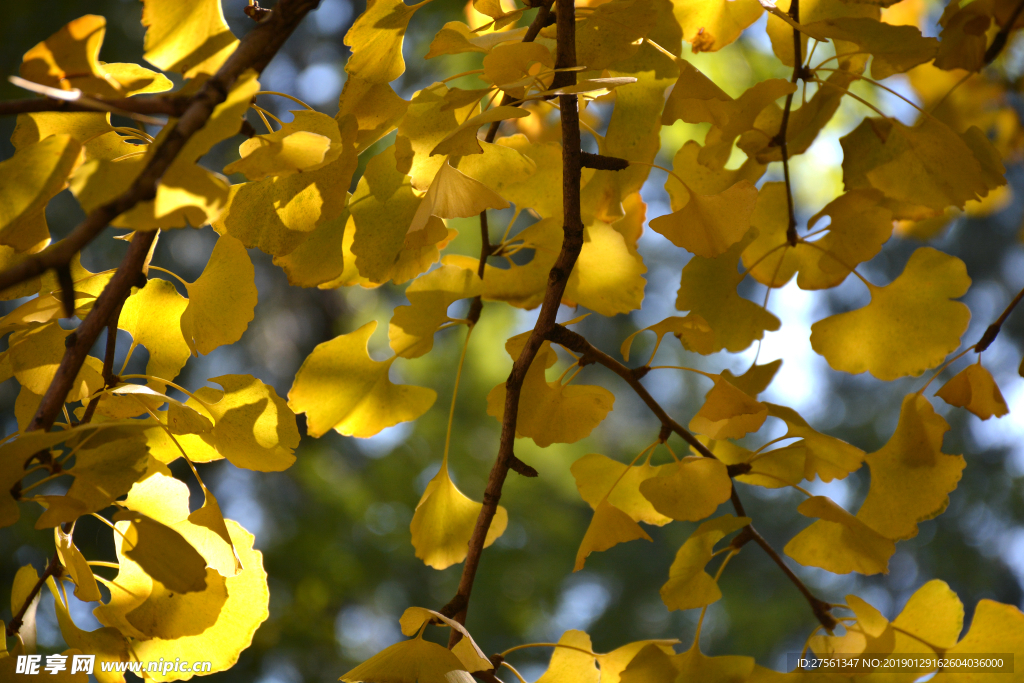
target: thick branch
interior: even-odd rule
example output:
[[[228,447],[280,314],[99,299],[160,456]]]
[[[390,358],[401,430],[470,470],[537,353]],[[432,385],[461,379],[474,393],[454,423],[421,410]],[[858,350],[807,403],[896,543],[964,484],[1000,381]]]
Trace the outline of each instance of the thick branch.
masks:
[[[1000,331],[1003,324],[1011,313],[1024,297],[1024,289],[1022,289],[1009,304],[997,320],[988,327],[975,347],[976,352],[980,353],[986,350],[996,338]]]
[[[580,364],[598,363],[611,370],[625,380],[661,422],[664,430],[669,429],[679,435],[699,453],[706,457],[716,457],[687,430],[672,419],[639,381],[639,373],[625,366],[592,345],[582,336],[560,325],[555,325],[548,334],[548,339],[581,355]],[[785,563],[783,559],[752,526],[748,525],[740,538],[757,542],[798,588],[808,601],[814,614],[822,625],[831,632],[837,623],[829,612],[831,605],[814,596],[806,586]],[[738,516],[746,516],[737,492],[733,485],[731,500]],[[741,467],[730,470],[730,476],[742,474]]]
[[[77,375],[100,332],[110,324],[112,318],[120,309],[132,286],[138,283],[138,277],[157,232],[136,232],[124,259],[112,278],[95,302],[92,309],[81,324],[68,338],[70,342],[55,375],[47,390],[32,421],[26,431],[50,429],[61,410]],[[116,318],[113,324],[116,333]]]
[[[66,238],[29,257],[0,274],[0,291],[40,275],[49,269],[68,265],[77,252],[90,242],[115,218],[140,203],[155,198],[158,181],[172,164],[191,136],[204,126],[218,104],[224,101],[233,84],[242,73],[252,68],[260,73],[305,15],[317,6],[319,0],[280,0],[270,18],[259,24],[241,41],[238,47],[216,74],[207,81],[199,92],[188,101],[188,105],[147,165],[126,192],[111,202],[96,209]]]
[[[577,95],[560,95],[559,100],[562,131],[563,197],[563,243],[555,264],[551,269],[539,317],[506,382],[506,396],[498,454],[484,493],[482,507],[469,543],[467,556],[456,595],[465,597],[465,603],[453,618],[464,624],[468,605],[485,540],[500,499],[503,485],[512,462],[521,389],[528,369],[550,330],[554,327],[556,315],[570,274],[582,249],[584,228],[580,212],[581,148]],[[566,1],[557,3],[557,40],[556,69],[566,69],[576,66],[575,9],[573,2]],[[576,80],[575,72],[562,72],[555,77],[566,76],[571,86]],[[448,645],[453,646],[458,640],[458,634],[454,629]]]

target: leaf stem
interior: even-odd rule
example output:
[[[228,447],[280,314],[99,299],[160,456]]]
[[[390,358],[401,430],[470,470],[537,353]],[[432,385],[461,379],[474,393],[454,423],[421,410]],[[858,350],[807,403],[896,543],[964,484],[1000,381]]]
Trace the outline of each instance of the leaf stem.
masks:
[[[448,457],[457,395],[464,363],[473,326],[468,326],[467,332],[461,352],[457,370],[450,409],[448,418],[442,468],[446,469],[448,466]]]
[[[932,376],[915,394],[919,395],[923,395],[923,393],[932,382],[947,368],[956,361],[971,351],[976,346],[972,346],[965,349],[952,358],[941,366]]]
[[[291,95],[282,92],[274,91],[260,91],[255,95],[274,95],[288,99],[302,106],[308,110],[315,111],[314,108],[301,100]]]
[[[988,348],[998,335],[1003,324],[1015,308],[1024,297],[1024,289],[1022,289],[1014,298],[1004,310],[997,320],[987,328],[975,346],[976,349],[979,354]]]
[[[715,380],[718,375],[692,368],[683,366],[665,365],[661,366],[650,366],[649,370],[666,369],[673,369],[691,372],[698,374],[710,379]]]
[[[504,651],[500,654],[503,658],[516,651],[529,648],[541,647],[562,648],[577,651],[594,657],[598,657],[598,654],[586,649],[571,645],[562,643],[542,642],[540,643],[528,643],[515,646]]]

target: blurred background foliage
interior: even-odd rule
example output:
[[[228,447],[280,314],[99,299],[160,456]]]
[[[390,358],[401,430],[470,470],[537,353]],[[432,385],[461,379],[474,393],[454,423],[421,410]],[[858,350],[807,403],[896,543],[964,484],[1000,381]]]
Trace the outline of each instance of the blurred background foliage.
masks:
[[[330,680],[401,637],[396,619],[409,604],[437,609],[454,595],[462,565],[435,572],[414,557],[408,526],[422,491],[439,466],[462,331],[443,331],[427,358],[395,366],[391,377],[436,389],[439,400],[423,418],[363,441],[330,434],[318,440],[303,438],[295,465],[284,473],[260,474],[234,468],[225,461],[201,467],[226,512],[255,534],[270,578],[270,615],[237,665],[214,680],[270,683]],[[516,454],[540,472],[538,480],[510,475],[502,500],[511,515],[507,532],[483,557],[467,625],[485,650],[492,653],[522,642],[553,640],[568,628],[588,629],[599,652],[642,637],[692,639],[698,611],[668,612],[657,595],[675,552],[694,526],[680,523],[648,529],[656,543],[632,542],[591,557],[584,572],[570,572],[591,512],[577,493],[568,465],[590,451],[628,462],[657,436],[658,424],[624,385],[599,368],[587,367],[579,380],[604,385],[616,393],[616,410],[586,441],[542,450],[522,439]],[[1008,417],[983,423],[936,400],[935,407],[952,425],[943,450],[964,454],[969,464],[944,516],[922,524],[920,536],[899,545],[888,575],[865,578],[797,568],[816,593],[835,603],[855,591],[892,618],[913,591],[931,577],[945,580],[961,596],[969,615],[981,597],[1021,606],[1024,575],[1024,384],[1015,371],[1024,345],[1024,313],[1016,313],[984,358],[1012,408]],[[791,405],[815,426],[871,452],[885,443],[895,426],[902,397],[924,381],[912,378],[890,383],[832,372],[809,348],[809,325],[820,318],[866,304],[865,288],[853,278],[826,294],[803,292],[793,284],[772,293],[767,306],[783,320],[783,328],[743,354],[696,357],[666,343],[659,358],[716,372],[783,357],[785,362],[764,399]],[[395,306],[405,303],[403,288],[308,290],[291,287],[266,255],[251,249],[260,297],[255,320],[239,343],[190,361],[178,383],[193,389],[224,373],[252,373],[285,395],[301,362],[315,345],[375,319],[381,322],[370,346],[378,358],[386,356],[386,325]],[[784,668],[784,652],[799,651],[816,622],[798,592],[759,549],[750,544],[723,576],[724,599],[710,608],[702,642],[707,653],[751,654],[763,665]],[[1008,163],[1009,191],[990,215],[958,217],[931,242],[965,261],[974,284],[964,299],[974,316],[964,343],[973,343],[1024,283],[1024,249],[1020,237],[1024,179],[1019,157]],[[502,344],[509,335],[531,328],[536,314],[488,303],[470,347],[455,416],[450,467],[458,487],[479,500],[498,445],[499,423],[483,411],[486,393],[506,377],[511,364]],[[264,89],[290,93],[333,115],[344,81],[345,31],[364,7],[362,0],[323,0],[260,78]],[[42,3],[6,3],[0,29],[0,72],[14,75],[25,51],[86,11],[108,17],[102,60],[140,61],[142,49],[141,3],[134,0],[46,0]],[[578,327],[598,347],[614,353],[627,334],[671,315],[685,254],[648,229],[639,244],[648,269],[644,311],[607,320],[592,316]],[[838,115],[811,149],[792,163],[799,210],[803,222],[842,190],[840,139],[871,112],[848,97]],[[424,61],[429,41],[444,22],[466,17],[462,2],[435,2],[418,11],[405,42],[407,71],[393,86],[405,98],[437,79],[476,67],[473,53]],[[762,78],[790,75],[771,53],[763,16],[735,43],[715,54],[683,54],[734,96]],[[1010,149],[1019,144],[1024,41],[1016,41],[986,77],[995,96],[974,103],[1006,118]],[[795,511],[799,493],[740,486],[750,515],[777,549],[808,522]],[[216,239],[208,228],[164,233],[153,261],[193,281],[199,275]],[[25,517],[0,535],[0,585],[9,586],[18,567],[30,562],[42,569],[51,540]],[[643,381],[670,412],[685,424],[708,388],[701,378],[662,369]],[[862,270],[869,280],[883,285],[898,275],[919,241],[897,237]],[[840,482],[809,486],[854,510],[867,492],[866,470]],[[54,200],[46,213],[55,237],[65,235],[84,215],[67,191]],[[113,556],[109,531],[84,518],[74,538],[88,557]],[[663,129],[660,163],[667,166],[686,139],[702,140],[706,128],[679,123]],[[858,82],[854,91],[907,123],[917,116],[913,107],[885,91]],[[894,8],[933,36],[943,3],[907,0]],[[82,262],[92,270],[114,267],[124,247],[121,242],[101,239],[86,250]],[[44,653],[63,649],[47,592],[39,609],[39,642]],[[460,234],[449,251],[477,255],[480,240],[475,219],[450,221]],[[643,191],[650,217],[668,212],[663,173],[655,171]],[[535,649],[518,653],[513,663],[531,680],[542,672],[549,652]],[[919,103],[929,81],[910,75],[890,78],[885,84]],[[241,0],[224,0],[226,18],[238,36],[252,28]],[[18,429],[13,414],[16,385],[0,384],[4,434]],[[206,161],[216,171],[237,157],[237,138],[216,148]],[[588,108],[588,121],[602,131],[612,107],[597,101]],[[0,120],[0,158],[10,157],[13,119]],[[82,628],[97,628],[89,606],[72,600],[73,614]],[[268,97],[264,105],[288,121],[289,101]],[[748,280],[740,292],[760,302],[765,291]],[[7,100],[27,96],[3,80],[0,96]],[[634,347],[637,357],[649,352],[653,339],[645,334]],[[392,141],[393,134],[364,154],[359,166]],[[503,229],[511,213],[492,216],[492,230]],[[765,180],[781,180],[781,164],[773,164]],[[146,362],[140,348],[131,366]],[[0,618],[11,618],[5,598]],[[671,457],[659,448],[654,462]]]

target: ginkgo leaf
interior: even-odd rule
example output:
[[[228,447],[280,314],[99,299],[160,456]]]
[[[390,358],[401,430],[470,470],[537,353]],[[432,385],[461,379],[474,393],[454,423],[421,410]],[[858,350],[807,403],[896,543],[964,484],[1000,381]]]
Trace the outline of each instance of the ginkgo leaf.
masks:
[[[135,563],[151,578],[173,593],[184,594],[204,591],[207,587],[207,577],[206,560],[189,543],[182,535],[172,528],[135,511],[123,510],[114,515],[114,521],[131,521],[122,531],[124,547],[121,552]]]
[[[397,355],[406,358],[416,358],[430,351],[433,345],[433,336],[440,325],[451,320],[447,314],[447,309],[454,301],[479,295],[482,290],[482,283],[474,271],[464,269],[451,265],[444,265],[439,268],[421,276],[412,282],[405,292],[411,305],[396,307],[387,332],[391,347]]]
[[[338,278],[345,271],[346,261],[354,260],[350,251],[346,259],[345,238],[350,237],[349,230],[351,219],[350,214],[346,208],[339,216],[325,221],[315,228],[302,243],[286,255],[274,257],[273,263],[284,271],[291,285],[305,287],[319,286]]]
[[[347,116],[355,117],[357,127],[356,151],[361,152],[395,128],[407,110],[408,102],[400,97],[388,84],[370,82],[351,74],[347,78],[340,97],[338,119]]]
[[[554,66],[554,59],[550,49],[544,45],[534,42],[527,43],[516,41],[495,45],[484,58],[482,80],[499,87],[515,99],[520,99],[525,95],[526,87],[518,84],[525,79],[539,76],[541,70],[551,71]],[[553,71],[545,78],[538,77],[535,84],[538,90],[544,90],[549,86],[553,75]],[[510,84],[517,84],[512,88]]]
[[[396,79],[405,71],[405,63],[402,54],[403,39],[410,20],[415,12],[421,5],[407,5],[401,0],[369,0],[365,12],[358,17],[344,37],[344,44],[353,51],[345,65],[346,72],[370,83],[387,83]]]
[[[650,227],[666,237],[676,245],[704,258],[714,258],[724,253],[730,247],[740,241],[750,228],[750,221],[757,199],[757,189],[748,181],[742,180],[714,197],[691,193],[689,202],[678,211],[653,219],[650,223]]]
[[[293,120],[285,124],[277,131],[264,135],[254,136],[241,144],[239,148],[240,159],[224,168],[226,174],[242,172],[252,182],[268,176],[285,176],[294,173],[316,170],[337,159],[343,152],[343,139],[337,120],[324,114],[308,110],[292,111]]]
[[[888,286],[880,287],[868,284],[872,301],[863,308],[830,317],[812,324],[811,343],[815,351],[825,357],[832,368],[854,374],[869,371],[873,376],[886,381],[909,375],[916,376],[941,363],[948,354],[957,348],[970,319],[970,312],[964,304],[950,300],[964,295],[970,284],[964,263],[959,259],[927,247],[923,247],[914,252],[901,275]]]
[[[470,52],[488,53],[494,47],[502,43],[513,41],[521,41],[527,30],[526,26],[516,29],[483,33],[475,33],[462,21],[452,21],[446,23],[437,33],[430,44],[425,59],[430,59],[437,56]]]
[[[896,631],[898,652],[934,652],[933,647],[941,651],[955,646],[963,629],[964,613],[963,603],[945,581],[934,579],[925,583],[911,595],[900,614],[891,622]]]
[[[471,635],[462,624],[438,612],[420,607],[408,607],[400,619],[401,632],[407,636],[414,636],[425,624],[439,621],[460,633],[462,637],[458,643],[452,648],[452,652],[460,659],[467,672],[489,671],[494,668],[493,665],[473,639]]]
[[[768,407],[749,396],[721,376],[716,376],[713,387],[706,395],[704,404],[692,419],[689,426],[692,431],[709,436],[714,439],[738,439],[749,433],[759,429],[768,415]]]
[[[452,482],[445,459],[439,472],[428,484],[415,510],[410,527],[416,556],[435,569],[443,569],[464,560],[468,551],[468,545],[483,505],[466,497]],[[485,539],[485,547],[490,545],[502,535],[507,525],[508,513],[502,506],[498,506]]]
[[[677,552],[669,571],[669,579],[660,589],[661,598],[669,610],[681,610],[703,607],[716,601],[723,596],[717,583],[705,570],[705,565],[712,559],[714,546],[727,535],[750,524],[750,518],[726,514],[720,517],[704,522],[694,531]]]
[[[576,29],[576,51],[577,63],[585,66],[590,70],[602,70],[633,55],[639,47],[641,41],[651,31],[657,19],[651,0],[614,0],[599,6],[589,13]]]
[[[641,653],[651,646],[666,655],[674,654],[673,645],[678,644],[678,640],[663,639],[665,640],[645,640],[628,643],[619,647],[608,653],[598,654],[597,658],[600,669],[600,683],[620,683],[625,670],[636,662],[639,666],[646,656],[641,657]],[[636,680],[634,675],[638,667],[634,666],[628,679]]]
[[[625,360],[628,361],[632,343],[636,336],[645,331],[649,330],[655,332],[657,336],[656,349],[660,344],[663,337],[667,334],[671,333],[678,339],[686,350],[704,354],[713,353],[713,346],[714,332],[701,316],[691,313],[684,317],[672,316],[654,325],[641,329],[627,337],[620,347],[620,352]]]
[[[675,15],[683,31],[683,36],[686,41],[691,43],[693,52],[716,51],[728,45],[737,39],[742,31],[759,17],[763,10],[757,0],[675,0],[673,3]]]
[[[983,420],[988,420],[991,416],[1001,417],[1009,412],[1006,402],[992,376],[981,364],[970,364],[951,379],[935,394],[951,405],[965,408]]]
[[[18,251],[26,251],[49,237],[43,212],[48,201],[66,186],[67,180],[79,162],[80,143],[71,136],[64,134],[51,136],[34,144],[18,149],[13,156],[0,163],[0,186],[4,187],[4,200],[0,207],[0,243],[14,247]],[[34,222],[42,221],[42,233],[28,228]]]
[[[430,155],[469,155],[482,153],[482,148],[476,134],[480,126],[498,121],[523,118],[530,116],[530,112],[519,107],[505,106],[497,106],[489,109],[469,119],[454,131],[450,133],[443,139],[430,151]]]
[[[181,296],[171,282],[160,279],[150,279],[144,288],[134,290],[123,304],[117,326],[131,335],[132,341],[129,353],[138,345],[146,346],[149,356],[146,367],[146,374],[173,381],[184,366],[191,354],[189,346],[181,331],[180,320],[188,305],[188,300]]]
[[[741,375],[735,375],[728,369],[723,370],[721,374],[728,382],[750,396],[756,399],[759,394],[765,391],[772,381],[782,364],[782,358],[762,365],[753,364]]]
[[[254,312],[257,301],[257,291],[254,282],[254,268],[243,244],[229,235],[221,235],[218,240],[202,274],[195,282],[186,285],[188,296],[188,304],[180,318],[181,333],[193,354],[208,354],[220,346],[238,341],[254,317]]]
[[[435,146],[460,127],[461,123],[479,112],[479,103],[472,102],[461,108],[454,109],[448,106],[449,87],[443,83],[436,83],[415,93],[399,125],[394,147],[396,168],[402,173],[410,176],[412,185],[416,190],[424,191],[428,189],[447,159],[444,155],[432,155]]]
[[[729,441],[713,441],[703,437],[698,437],[701,441],[706,443],[715,456],[727,465],[747,463],[752,467],[749,472],[735,477],[737,481],[767,488],[780,488],[798,484],[804,479],[805,463],[808,457],[807,450],[800,441],[795,444],[760,452],[755,456],[753,452]]]
[[[944,511],[949,502],[948,493],[955,489],[966,463],[962,456],[945,454],[941,450],[943,434],[950,429],[948,423],[936,413],[927,399],[917,394],[910,394],[904,398],[897,427],[892,437],[879,451],[867,455],[865,459],[871,471],[871,484],[866,498],[856,517],[888,538],[902,540],[917,535],[918,522],[933,518]],[[907,481],[912,481],[915,485],[907,486]]]
[[[186,78],[193,78],[202,73],[213,74],[227,59],[238,45],[238,41],[231,32],[225,20],[220,0],[200,0],[188,3],[180,3],[173,0],[144,0],[142,23],[147,28],[144,43],[146,60],[163,70],[180,73]]]
[[[24,466],[32,455],[42,450],[48,450],[68,439],[92,430],[66,430],[54,432],[33,431],[20,436],[0,445],[0,528],[12,525],[19,520],[19,509],[16,501],[11,494],[11,490],[26,474]]]
[[[968,632],[963,639],[945,651],[947,657],[954,658],[989,649],[1010,653],[1021,653],[1024,644],[1024,615],[1019,608],[1012,605],[998,603],[989,599],[982,599],[976,605]],[[932,679],[937,683],[951,683],[955,681],[983,681],[982,677],[991,674],[981,673],[974,674],[948,671],[941,671]]]
[[[746,237],[722,255],[712,259],[695,256],[683,267],[680,287],[676,302],[676,309],[684,311],[690,311],[704,318],[714,331],[714,347],[716,351],[724,348],[731,352],[741,351],[757,340],[762,338],[765,331],[773,331],[779,329],[781,323],[776,317],[757,304],[742,297],[737,293],[736,288],[744,276],[736,269],[740,255],[753,237],[749,232]]]
[[[605,551],[621,543],[642,538],[652,542],[651,537],[627,514],[613,505],[606,498],[601,500],[594,509],[594,513],[589,526],[582,540],[576,556],[574,571],[579,571],[584,567],[586,559],[591,553]]]
[[[815,496],[804,501],[797,509],[803,515],[818,519],[787,543],[783,551],[800,564],[822,568],[837,574],[845,574],[855,571],[864,575],[870,575],[888,572],[888,561],[895,551],[894,543],[860,519],[847,512],[827,497]]]
[[[228,597],[217,613],[216,621],[200,633],[167,640],[156,638],[131,644],[132,658],[142,661],[163,659],[169,661],[189,658],[191,653],[200,652],[211,663],[211,672],[225,671],[235,665],[241,652],[251,644],[255,631],[268,616],[269,593],[261,553],[253,548],[254,537],[232,520],[227,520],[226,524],[243,569],[238,575],[222,579]],[[146,675],[158,681],[178,680],[191,677],[191,673],[171,672],[162,675],[150,672]],[[208,572],[208,581],[211,574],[218,576],[211,568]],[[158,618],[167,616],[158,613]]]
[[[731,655],[708,657],[699,650],[699,643],[695,642],[688,651],[672,656],[672,663],[679,673],[676,680],[689,681],[705,681],[717,683],[740,683],[748,680],[755,666],[755,660],[751,657]]]
[[[564,291],[564,298],[609,317],[639,309],[643,300],[646,281],[642,276],[648,271],[639,254],[630,250],[623,236],[613,227],[600,220],[584,227],[583,245]]]
[[[938,39],[923,37],[917,26],[898,26],[866,17],[843,17],[806,24],[808,30],[831,38],[856,44],[861,51],[872,54],[871,74],[873,78],[880,80],[897,73],[902,73],[935,57],[939,47]]]
[[[421,387],[392,384],[388,376],[390,366],[398,356],[379,362],[369,357],[366,344],[378,324],[374,320],[353,332],[318,345],[305,360],[288,395],[288,405],[294,412],[306,414],[308,434],[317,438],[332,428],[344,435],[365,438],[397,423],[417,419],[435,402],[436,394],[433,390]]]
[[[95,577],[85,558],[74,543],[71,536],[58,526],[54,528],[55,534],[55,543],[59,558],[67,573],[75,584],[74,596],[85,602],[95,602],[102,599]]]
[[[804,448],[805,456],[803,471],[803,478],[811,480],[816,476],[825,482],[843,478],[860,467],[865,457],[864,451],[837,438],[823,434],[815,430],[793,409],[783,406],[766,403],[770,416],[783,420],[787,427],[786,438],[796,437],[801,440],[796,443]]]
[[[600,679],[600,673],[596,666],[596,657],[592,655],[593,647],[590,636],[583,631],[573,629],[563,632],[557,643],[571,647],[554,647],[548,667],[542,675],[537,679],[537,683],[598,683]]]
[[[421,634],[414,638],[391,645],[353,669],[341,676],[339,680],[349,683],[447,683],[453,683],[447,676],[450,672],[463,670],[462,664],[456,655],[450,650],[437,644],[423,640]]]
[[[124,636],[115,628],[107,627],[88,632],[79,629],[72,619],[68,608],[52,577],[47,579],[47,586],[54,598],[54,607],[61,634],[66,644],[75,649],[95,655],[94,675],[99,683],[124,683],[125,679],[123,672],[103,671],[105,663],[115,663],[131,661]]]
[[[649,457],[641,465],[629,466],[611,459],[606,456],[592,453],[584,456],[573,463],[570,469],[582,498],[594,509],[606,498],[609,503],[628,515],[635,521],[660,526],[670,523],[671,519],[657,512],[648,500],[641,495],[639,488],[642,482],[652,477],[658,476],[671,465],[651,466]]]
[[[226,375],[210,379],[221,386],[224,392],[217,392],[218,400],[208,402],[203,407],[214,420],[214,429],[198,437],[215,446],[218,452],[238,467],[259,471],[282,471],[295,462],[294,450],[299,444],[299,435],[294,414],[286,401],[278,396],[274,388],[249,375]]]
[[[617,678],[616,683],[665,683],[676,680],[679,673],[674,663],[674,650],[651,642],[643,646],[628,663]]]
[[[375,284],[397,278],[398,283],[421,273],[439,256],[435,245],[447,235],[442,220],[428,216],[426,226],[415,239],[422,240],[414,246],[408,243],[409,231],[420,205],[427,200],[417,197],[412,188],[411,179],[396,169],[393,146],[371,159],[350,200],[349,207],[354,223],[355,231],[351,248],[359,274]],[[399,276],[403,257],[414,252],[416,248],[425,249],[429,254],[422,269],[415,268],[403,277]]]
[[[698,521],[711,515],[721,503],[729,499],[733,487],[725,465],[717,459],[698,456],[684,457],[677,465],[669,465],[662,469],[659,476],[648,479],[640,484],[640,491],[652,504],[659,513],[680,521]]]
[[[464,174],[446,162],[441,167],[431,184],[417,210],[408,229],[409,234],[426,228],[431,217],[446,218],[471,217],[478,215],[487,208],[500,209],[509,208],[509,203],[499,195],[482,183]]]
[[[550,347],[550,342],[544,342],[530,366],[523,383],[516,425],[517,436],[532,438],[542,449],[554,443],[574,443],[587,436],[605,417],[611,410],[614,402],[614,395],[603,387],[587,385],[563,384],[558,380],[547,382],[545,371],[557,361],[557,355]],[[487,413],[501,421],[505,409],[506,385],[504,381],[493,388],[487,396]],[[507,343],[506,348],[512,356],[518,356],[518,349],[514,354]]]
[[[65,340],[70,332],[61,328],[57,322],[51,322],[40,326],[12,334],[9,341],[9,352],[11,366],[14,376],[21,385],[36,394],[41,396],[45,394],[57,371],[65,352]],[[99,372],[101,366],[94,357],[92,363],[87,358],[77,375],[68,394],[69,400],[81,400],[91,395],[103,385],[103,380]]]

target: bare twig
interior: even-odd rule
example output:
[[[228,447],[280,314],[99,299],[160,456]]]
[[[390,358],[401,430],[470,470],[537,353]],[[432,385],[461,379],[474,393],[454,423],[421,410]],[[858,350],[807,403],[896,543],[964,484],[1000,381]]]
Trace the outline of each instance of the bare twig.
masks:
[[[588,342],[583,336],[560,325],[555,325],[547,335],[548,339],[581,355],[580,364],[599,363],[624,379],[657,417],[663,426],[662,435],[668,430],[676,433],[704,457],[716,457],[695,436],[670,417],[639,381],[642,374],[628,368]],[[808,601],[813,612],[823,626],[831,632],[837,623],[829,612],[831,607],[828,603],[816,598],[805,585],[785,563],[783,559],[752,526],[748,525],[747,530],[738,538],[740,545],[750,540],[757,542],[798,588]],[[730,498],[738,516],[747,516],[734,484]],[[744,473],[741,468],[733,468],[729,473],[733,477]]]
[[[987,328],[979,341],[975,346],[975,351],[979,354],[987,349],[995,339],[999,333],[1003,324],[1011,313],[1024,297],[1024,289],[1022,289],[1009,304],[997,320]]]
[[[787,194],[788,222],[787,231],[787,241],[792,246],[796,246],[798,239],[796,230],[797,226],[789,166],[788,143],[788,125],[795,91],[787,95],[779,131],[773,142],[780,146]],[[808,75],[803,65],[801,32],[794,28],[793,35],[794,68],[791,80],[794,84]],[[788,13],[795,23],[799,23],[799,0],[792,0]]]
[[[992,63],[1005,47],[1008,37],[1024,7],[1024,0],[1021,0],[1014,9],[1008,20],[1000,29],[996,35],[992,43],[985,52],[983,64],[987,66]]]
[[[92,97],[84,101],[72,101],[50,98],[18,100],[0,102],[0,116],[5,116],[41,112],[105,112],[146,115],[160,114],[175,117],[183,115],[189,103],[189,98],[178,96],[144,97],[109,99]]]
[[[216,106],[225,100],[232,86],[241,74],[251,68],[260,73],[304,16],[318,5],[319,0],[281,0],[270,18],[260,23],[246,36],[218,72],[206,82],[200,91],[188,101],[188,106],[141,173],[126,192],[116,199],[96,209],[66,238],[0,273],[0,291],[40,275],[47,270],[69,264],[74,255],[90,242],[115,218],[141,202],[154,199],[160,179],[177,157],[191,136],[204,126]]]
[[[118,324],[121,311],[123,307],[124,299],[116,308],[108,321],[105,354],[102,374],[104,381],[104,388],[112,388],[118,384],[119,378],[113,374],[113,366],[115,358]],[[87,406],[82,418],[79,424],[88,424],[91,420],[102,396],[98,395],[91,399]],[[130,292],[130,289],[125,294],[125,299]]]
[[[62,575],[63,570],[58,553],[55,551],[43,573],[27,596],[24,602],[16,614],[15,613],[6,628],[6,637],[12,637],[18,633],[23,624],[23,620],[26,613],[31,604],[42,588],[46,581],[51,576],[58,577]]]
[[[506,396],[498,455],[491,471],[483,497],[482,507],[468,546],[468,551],[457,593],[465,598],[465,603],[453,617],[461,623],[465,623],[468,606],[485,539],[498,506],[504,482],[512,462],[521,389],[527,372],[549,331],[554,327],[556,315],[571,272],[582,248],[584,228],[580,210],[581,152],[579,117],[577,95],[559,95],[562,134],[563,194],[563,240],[560,252],[550,274],[538,319],[506,382]],[[575,8],[573,2],[559,2],[557,6],[557,38],[556,69],[568,69],[576,65]],[[561,71],[554,77],[569,81],[561,85],[573,85],[576,81],[575,71]],[[454,628],[449,643],[450,648],[460,639]]]

